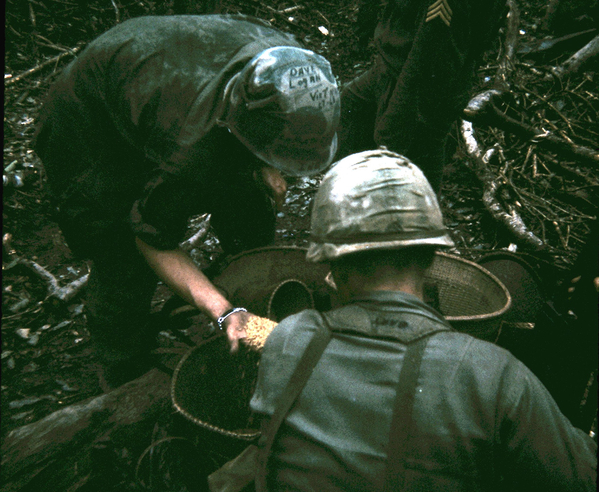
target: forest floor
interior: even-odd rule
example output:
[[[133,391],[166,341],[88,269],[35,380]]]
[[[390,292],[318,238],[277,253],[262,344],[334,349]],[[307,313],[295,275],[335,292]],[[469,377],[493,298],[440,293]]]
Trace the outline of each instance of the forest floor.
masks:
[[[64,406],[101,393],[85,323],[85,305],[80,295],[63,301],[50,294],[47,274],[35,273],[28,261],[44,267],[63,287],[88,273],[89,264],[73,258],[54,220],[45,190],[43,167],[30,146],[42,98],[60,71],[85,44],[109,28],[133,16],[173,14],[171,2],[91,0],[83,3],[58,0],[8,0],[6,8],[6,48],[5,69],[2,346],[2,380],[1,393],[2,437],[16,427],[31,423]],[[495,146],[497,156],[487,164],[497,189],[497,200],[508,214],[520,216],[528,231],[542,242],[543,248],[533,247],[494,218],[482,199],[488,184],[481,181],[457,125],[451,136],[451,159],[446,169],[439,200],[456,246],[453,252],[475,261],[488,252],[503,250],[526,252],[535,258],[548,291],[559,288],[580,251],[598,210],[599,162],[579,159],[544,146],[543,135],[525,138],[495,126],[475,126],[482,153]],[[509,89],[497,104],[501,111],[522,123],[588,149],[599,150],[599,96],[596,60],[567,77],[554,77],[551,72],[596,35],[592,18],[580,15],[573,0],[558,23],[547,25],[545,3],[539,0],[518,0],[517,50],[509,66]],[[307,47],[328,57],[341,86],[368,68],[373,47],[359,42],[357,32],[358,0],[303,0],[287,1],[222,0],[221,13],[244,13],[267,19],[276,27],[295,34]],[[277,226],[277,245],[307,246],[310,201],[318,185],[319,177],[292,180],[286,204]],[[489,52],[478,71],[478,84],[472,95],[492,87],[506,43],[507,26],[503,26],[494,49]],[[219,254],[217,241],[211,240],[194,252],[200,264]],[[156,311],[170,295],[162,286],[154,301]]]

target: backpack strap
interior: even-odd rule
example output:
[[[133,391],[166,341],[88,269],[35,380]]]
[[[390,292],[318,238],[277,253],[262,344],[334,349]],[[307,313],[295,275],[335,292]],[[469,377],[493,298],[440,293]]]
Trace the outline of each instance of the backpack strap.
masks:
[[[390,438],[387,449],[387,470],[384,491],[389,492],[401,489],[405,478],[407,447],[412,421],[412,414],[416,388],[422,359],[429,337],[435,333],[431,333],[408,345],[401,371],[396,391],[396,397],[390,430]],[[255,484],[257,492],[266,491],[266,471],[268,459],[277,433],[286,416],[305,386],[328,344],[333,335],[326,319],[323,315],[324,329],[318,329],[308,344],[285,388],[273,415],[264,428],[258,441],[259,453]]]
[[[256,492],[266,491],[266,468],[271,449],[278,431],[286,416],[309,379],[314,368],[320,359],[330,340],[332,335],[326,319],[322,316],[324,323],[324,328],[317,329],[301,357],[287,385],[282,393],[278,404],[274,411],[273,415],[266,425],[261,434],[258,443],[260,449],[256,474]]]
[[[390,429],[390,438],[387,450],[387,469],[383,492],[391,492],[403,489],[405,479],[406,459],[412,421],[412,414],[416,388],[422,359],[429,337],[426,336],[408,345],[400,374],[396,392],[396,397]]]

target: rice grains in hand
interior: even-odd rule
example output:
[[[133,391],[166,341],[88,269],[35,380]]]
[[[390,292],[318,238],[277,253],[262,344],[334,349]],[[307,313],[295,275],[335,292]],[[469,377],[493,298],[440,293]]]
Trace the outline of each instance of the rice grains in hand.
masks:
[[[267,318],[256,316],[250,316],[250,317],[245,327],[246,335],[247,335],[245,341],[247,346],[258,351],[262,350],[268,336],[277,325],[277,323]]]

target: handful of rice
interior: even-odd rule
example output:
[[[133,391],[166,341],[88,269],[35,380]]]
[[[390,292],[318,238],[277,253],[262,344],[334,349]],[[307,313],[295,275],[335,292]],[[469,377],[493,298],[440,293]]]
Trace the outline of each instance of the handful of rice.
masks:
[[[250,317],[245,327],[246,334],[247,336],[245,340],[248,347],[258,351],[262,350],[268,336],[277,325],[277,323],[267,318],[256,316],[250,316]]]

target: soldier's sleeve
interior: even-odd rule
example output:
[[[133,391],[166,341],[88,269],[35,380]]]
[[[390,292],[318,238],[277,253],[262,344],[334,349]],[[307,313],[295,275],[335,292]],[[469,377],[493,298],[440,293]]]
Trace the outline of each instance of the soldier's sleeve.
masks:
[[[194,202],[197,198],[188,185],[180,178],[164,172],[157,172],[155,176],[147,183],[141,197],[134,202],[130,214],[130,224],[134,234],[146,243],[160,250],[169,250],[176,249],[183,238],[194,206]]]
[[[471,0],[427,0],[419,3],[415,21],[416,29],[398,24],[393,35],[410,37],[411,47],[398,75],[397,82],[375,130],[375,140],[378,144],[407,155],[418,164],[417,156],[426,152],[427,147],[441,142],[449,131],[451,125],[467,102],[472,87],[474,70],[482,55],[496,36],[505,3],[501,0],[478,2]],[[396,2],[398,10],[404,9],[414,16],[415,1]],[[396,13],[400,19],[401,10]]]
[[[524,488],[548,491],[596,491],[597,446],[591,437],[580,429],[575,428],[561,412],[549,393],[532,372],[515,359],[506,369],[503,377],[498,408],[498,434],[501,451],[497,454],[506,479],[512,486],[505,489],[519,490]]]
[[[156,163],[148,178],[145,187],[141,190],[130,211],[130,224],[135,235],[148,244],[160,250],[175,249],[183,239],[187,228],[189,219],[194,215],[207,212],[212,212],[210,204],[214,202],[214,197],[217,192],[214,181],[214,173],[218,171],[218,162],[214,155],[214,144],[212,140],[204,145],[197,145],[191,148],[181,148],[166,160]]]

